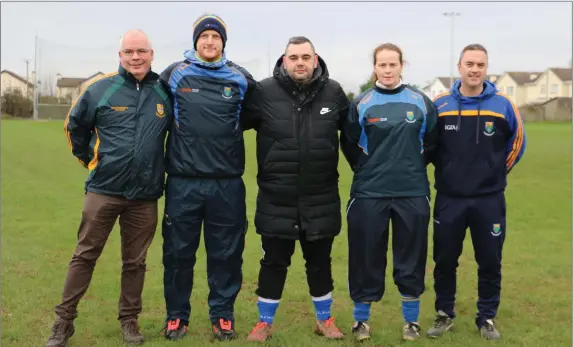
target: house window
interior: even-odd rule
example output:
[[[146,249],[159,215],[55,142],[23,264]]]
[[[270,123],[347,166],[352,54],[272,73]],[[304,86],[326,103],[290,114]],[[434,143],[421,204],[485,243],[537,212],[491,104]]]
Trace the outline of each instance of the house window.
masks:
[[[515,87],[509,86],[507,88],[507,95],[509,96],[513,96],[514,88]]]
[[[504,93],[504,87],[498,87],[499,91],[502,93]]]
[[[557,84],[552,84],[550,89],[550,93],[553,94],[558,94],[559,90],[559,85]]]
[[[547,93],[546,89],[547,91],[546,87],[547,88],[545,84],[542,84],[540,88],[540,94],[544,95]]]

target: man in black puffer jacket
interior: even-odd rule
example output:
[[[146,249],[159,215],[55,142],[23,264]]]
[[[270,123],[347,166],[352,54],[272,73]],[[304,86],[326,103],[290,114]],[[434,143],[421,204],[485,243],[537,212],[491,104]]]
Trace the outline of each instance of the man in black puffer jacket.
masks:
[[[273,319],[281,297],[296,240],[300,240],[303,255],[306,261],[307,279],[311,295],[317,311],[316,331],[330,339],[338,339],[343,337],[330,315],[333,285],[330,255],[334,238],[341,232],[341,207],[338,185],[338,170],[339,148],[338,132],[347,113],[349,101],[341,86],[335,81],[330,79],[326,64],[315,52],[313,45],[306,37],[295,37],[289,41],[284,55],[277,61],[273,76],[261,81],[252,100],[256,103],[250,107],[254,113],[242,118],[243,129],[255,128],[257,132],[258,185],[259,189],[255,219],[256,230],[262,237],[263,258],[261,264],[257,294],[260,319],[248,338],[253,341],[263,341],[270,337]]]

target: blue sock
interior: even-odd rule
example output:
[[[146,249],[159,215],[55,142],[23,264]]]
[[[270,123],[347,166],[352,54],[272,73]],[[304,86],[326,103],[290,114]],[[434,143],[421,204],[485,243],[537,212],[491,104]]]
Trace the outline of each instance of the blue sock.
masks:
[[[277,309],[279,305],[279,300],[265,299],[259,297],[257,304],[259,312],[259,321],[265,322],[269,324],[273,324],[274,317]]]
[[[411,296],[402,295],[402,311],[405,323],[418,322],[419,313],[420,309],[420,298]]]
[[[333,301],[331,293],[329,293],[324,296],[320,297],[313,297],[312,300],[314,304],[316,312],[317,318],[319,320],[323,320],[321,321],[327,320],[329,319],[331,315],[330,309]]]
[[[354,320],[357,322],[366,322],[369,320],[371,303],[366,303],[354,302]]]

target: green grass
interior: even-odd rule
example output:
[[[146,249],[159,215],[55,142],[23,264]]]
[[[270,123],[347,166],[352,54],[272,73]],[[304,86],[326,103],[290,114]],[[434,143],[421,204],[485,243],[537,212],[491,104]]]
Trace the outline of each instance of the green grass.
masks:
[[[54,306],[59,302],[67,266],[74,248],[83,201],[83,183],[87,173],[69,153],[61,122],[41,122],[7,120],[1,122],[2,168],[2,346],[42,346],[50,334]],[[571,147],[571,123],[565,124],[527,124],[528,146],[526,155],[511,175],[507,192],[508,230],[503,262],[502,302],[497,320],[504,339],[496,345],[511,346],[571,346],[571,229]],[[70,346],[121,346],[117,309],[121,264],[118,228],[112,234],[97,265],[91,286],[80,304],[75,336],[70,340]],[[200,346],[212,343],[206,303],[207,293],[205,254],[201,244],[196,267],[196,280],[193,294],[190,335],[178,343],[168,343],[159,335],[164,318],[161,253],[161,235],[159,230],[150,249],[144,299],[144,310],[140,321],[149,346]],[[277,312],[275,337],[270,346],[350,346],[355,344],[349,335],[343,342],[327,342],[313,334],[314,312],[306,284],[302,256],[297,245],[281,305]],[[254,142],[254,133],[248,132],[248,167],[244,177],[248,191],[247,202],[251,226],[244,255],[244,284],[236,305],[237,327],[241,339],[225,344],[229,346],[246,346],[245,338],[257,318],[255,287],[261,254],[260,239],[252,226],[256,192]],[[476,270],[470,238],[466,237],[459,273],[457,331],[438,342],[423,338],[417,346],[480,346],[485,343],[479,338],[473,323],[476,306]],[[366,346],[395,346],[405,344],[401,340],[402,322],[398,292],[391,279],[391,263],[387,275],[387,293],[381,302],[373,305],[371,323],[373,338]],[[346,225],[336,240],[333,253],[335,285],[333,312],[340,327],[347,333],[352,322],[352,307],[347,290],[347,270]],[[430,246],[426,292],[422,299],[421,325],[427,329],[433,319],[432,263]],[[351,176],[345,162],[341,160],[341,195],[347,201]]]

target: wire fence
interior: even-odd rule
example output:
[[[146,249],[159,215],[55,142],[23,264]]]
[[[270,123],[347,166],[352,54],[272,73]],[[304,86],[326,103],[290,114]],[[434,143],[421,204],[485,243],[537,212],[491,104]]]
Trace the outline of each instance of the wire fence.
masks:
[[[70,104],[80,93],[88,80],[98,74],[116,71],[119,65],[119,59],[118,52],[119,44],[100,47],[85,47],[61,43],[38,37],[36,49],[37,59],[36,65],[38,88],[37,102],[35,107],[37,118],[61,118],[66,114]],[[155,54],[152,69],[159,74],[170,64],[184,59],[183,55],[186,50],[192,47],[192,40],[154,45],[153,46]],[[261,58],[241,57],[230,57],[234,62],[248,70],[256,80],[267,77],[268,63]],[[53,106],[58,103],[63,106]],[[44,101],[50,98],[50,102]]]

